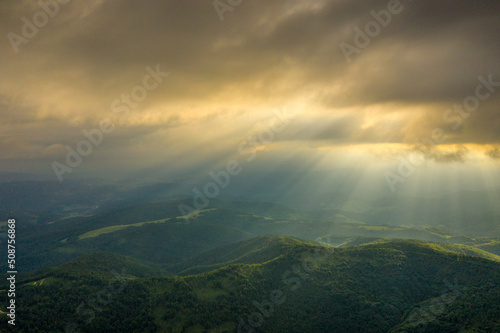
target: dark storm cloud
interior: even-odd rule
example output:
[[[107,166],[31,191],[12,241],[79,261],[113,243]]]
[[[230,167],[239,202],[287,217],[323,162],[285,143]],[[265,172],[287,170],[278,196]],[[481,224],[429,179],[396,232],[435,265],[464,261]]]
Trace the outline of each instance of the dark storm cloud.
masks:
[[[63,15],[55,17],[33,42],[25,47],[27,52],[50,54],[48,70],[69,70],[78,66],[86,71],[85,80],[98,91],[110,80],[120,78],[126,82],[127,72],[141,69],[147,64],[162,63],[180,77],[177,85],[172,88],[176,96],[202,97],[215,93],[224,86],[259,78],[270,84],[286,79],[288,70],[305,80],[295,90],[308,85],[330,84],[337,79],[344,80],[350,91],[344,103],[367,103],[396,100],[420,101],[459,98],[468,91],[478,75],[499,72],[497,54],[500,49],[497,31],[500,27],[500,4],[496,1],[483,1],[479,4],[468,1],[402,1],[404,8],[356,60],[352,67],[347,66],[338,45],[342,41],[349,42],[354,35],[353,28],[374,19],[368,14],[372,10],[378,11],[387,8],[387,1],[370,1],[359,3],[348,1],[312,1],[316,6],[302,6],[300,1],[273,3],[261,1],[244,2],[232,12],[226,12],[227,19],[221,24],[211,2],[177,1],[104,1],[90,14],[72,24]],[[198,90],[203,85],[212,85],[197,93],[189,89],[193,84]],[[78,13],[79,4],[72,3],[71,13]],[[9,20],[10,29],[14,29],[16,21]],[[16,11],[11,16],[23,14]]]
[[[281,1],[245,0],[231,12],[225,12],[222,23],[211,1],[89,0],[61,5],[57,14],[26,44],[19,45],[19,54],[15,53],[7,36],[10,31],[20,35],[24,17],[30,20],[41,7],[32,1],[0,1],[2,46],[0,57],[0,113],[4,125],[9,124],[9,135],[30,131],[31,136],[40,138],[39,144],[23,135],[17,136],[16,151],[7,144],[1,146],[12,156],[23,149],[31,156],[52,154],[63,146],[78,140],[79,128],[95,125],[100,119],[112,116],[111,102],[142,81],[146,66],[159,65],[171,74],[122,125],[122,131],[113,141],[113,152],[130,147],[130,141],[140,145],[149,132],[152,138],[162,128],[219,123],[218,127],[227,129],[233,125],[234,114],[247,114],[259,109],[273,109],[297,101],[307,103],[305,115],[277,140],[327,141],[333,143],[409,143],[443,125],[442,113],[454,103],[459,103],[474,91],[480,75],[490,75],[500,82],[500,36],[500,2],[491,0],[477,1],[401,1],[403,8],[391,21],[349,65],[339,46],[342,42],[353,43],[355,26],[363,29],[373,18],[369,12],[385,10],[389,2],[380,0],[356,2],[347,0]],[[500,100],[493,96],[475,113],[463,121],[463,128],[449,133],[447,143],[493,143],[499,141],[500,123],[497,116]],[[238,138],[220,140],[217,131],[191,129],[184,130],[191,136],[186,141],[194,141],[192,133],[200,135],[198,139],[222,144]],[[433,159],[454,159],[432,155]],[[396,118],[390,115],[396,111],[400,113]]]

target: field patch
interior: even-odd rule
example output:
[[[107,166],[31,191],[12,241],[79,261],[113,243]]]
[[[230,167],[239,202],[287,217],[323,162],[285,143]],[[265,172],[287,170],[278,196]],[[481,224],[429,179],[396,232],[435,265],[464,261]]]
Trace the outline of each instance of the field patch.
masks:
[[[164,223],[171,219],[169,218],[165,218],[167,219],[160,219],[158,220],[141,222],[133,224],[111,226],[98,229],[87,232],[77,237],[81,240],[87,238],[93,238],[98,236],[104,234],[115,232],[126,228],[133,227],[139,227],[147,224],[151,224]]]
[[[216,208],[210,208],[212,209],[207,209],[201,210],[197,209],[192,212],[189,214],[181,216],[178,216],[177,219],[183,219],[187,220],[199,217],[201,214],[202,213],[216,210]]]

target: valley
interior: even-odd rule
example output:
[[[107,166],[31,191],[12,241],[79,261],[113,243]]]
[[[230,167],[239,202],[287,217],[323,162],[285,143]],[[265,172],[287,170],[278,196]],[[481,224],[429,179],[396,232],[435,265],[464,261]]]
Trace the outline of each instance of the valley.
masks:
[[[312,332],[327,331],[354,332],[455,332],[459,327],[469,332],[492,332],[499,328],[500,299],[497,281],[500,277],[500,239],[493,237],[473,237],[451,233],[440,226],[402,226],[370,224],[354,212],[330,210],[331,215],[319,211],[295,209],[276,204],[240,201],[213,200],[211,208],[189,215],[189,221],[177,211],[184,199],[115,206],[105,210],[98,210],[89,216],[67,217],[47,223],[19,223],[23,239],[19,244],[18,318],[20,331],[55,332],[103,332],[110,331],[167,332]]]

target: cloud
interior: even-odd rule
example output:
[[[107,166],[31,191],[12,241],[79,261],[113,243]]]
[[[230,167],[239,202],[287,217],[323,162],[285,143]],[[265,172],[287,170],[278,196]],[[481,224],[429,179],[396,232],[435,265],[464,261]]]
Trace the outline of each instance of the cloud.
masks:
[[[413,148],[413,151],[421,153],[426,160],[432,160],[438,163],[450,163],[455,162],[464,163],[466,162],[469,151],[467,147],[463,146],[439,148],[426,145],[428,146],[418,146]]]
[[[176,152],[182,148],[169,145],[172,137],[162,131],[176,133],[179,144],[228,147],[241,139],[239,131],[276,109],[291,105],[306,105],[305,111],[276,141],[301,141],[306,144],[321,142],[327,144],[410,144],[430,136],[434,128],[448,126],[443,120],[445,110],[474,92],[478,76],[491,74],[500,81],[500,36],[500,2],[492,0],[477,2],[458,0],[452,3],[443,0],[401,1],[405,9],[348,65],[339,47],[340,42],[353,42],[355,27],[362,27],[373,18],[369,13],[387,8],[387,0],[356,2],[345,0],[244,1],[220,21],[211,2],[177,1],[96,0],[81,2],[74,1],[60,7],[60,12],[15,54],[7,38],[1,40],[0,66],[0,112],[3,134],[15,135],[16,145],[2,145],[8,157],[55,155],[60,149],[53,148],[78,142],[82,128],[94,127],[102,118],[114,118],[110,103],[142,82],[146,66],[158,65],[172,74],[125,120],[119,122],[120,131],[113,134],[112,142],[99,148],[103,159],[131,149],[131,143],[144,148],[154,137],[159,146]],[[500,123],[497,116],[500,99],[496,95],[483,103],[480,110],[463,121],[463,127],[458,131],[447,130],[447,144],[499,144]],[[30,19],[40,8],[36,2],[24,1],[0,2],[0,34],[21,33],[22,17]],[[438,161],[464,161],[467,152],[458,151],[445,154],[434,152],[427,157]]]
[[[492,148],[486,151],[486,155],[492,159],[495,160],[499,160],[500,158],[500,148],[496,147],[494,148]]]

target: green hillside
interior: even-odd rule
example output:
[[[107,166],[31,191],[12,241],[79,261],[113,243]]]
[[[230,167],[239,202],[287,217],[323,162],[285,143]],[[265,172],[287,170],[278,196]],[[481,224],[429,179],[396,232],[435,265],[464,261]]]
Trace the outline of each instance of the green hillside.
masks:
[[[18,245],[19,249],[18,253],[21,271],[31,271],[64,263],[86,254],[94,252],[111,252],[166,266],[176,265],[206,251],[262,235],[280,235],[327,242],[333,241],[332,246],[351,246],[358,245],[382,238],[416,239],[451,244],[459,244],[473,246],[498,255],[499,251],[499,241],[494,239],[466,237],[452,234],[438,228],[414,228],[364,224],[334,213],[329,221],[324,215],[321,220],[311,219],[315,212],[301,212],[278,205],[257,203],[214,201],[213,207],[192,215],[188,221],[181,214],[178,207],[184,201],[170,201],[140,204],[109,211],[95,216],[70,218],[46,225],[20,225],[18,232],[23,235],[23,242]],[[0,268],[5,268],[5,252],[0,252]],[[230,261],[222,260],[218,264]]]
[[[118,271],[125,267],[126,267],[128,274],[137,277],[143,277],[164,275],[165,271],[157,265],[152,263],[142,261],[134,258],[107,252],[97,252],[85,255],[77,259],[61,265],[41,271],[50,275],[63,273],[86,274],[102,273],[105,277],[112,270]]]
[[[415,241],[389,241],[356,247],[332,248],[292,238],[268,236],[261,237],[208,252],[192,259],[190,263],[197,267],[214,254],[220,254],[219,259],[206,262],[210,265],[231,264],[198,275],[162,277],[145,277],[141,272],[156,273],[151,264],[145,265],[121,256],[120,262],[112,255],[95,254],[46,271],[45,283],[27,282],[19,285],[18,300],[19,331],[40,332],[78,331],[83,332],[230,332],[237,331],[288,332],[424,332],[494,332],[500,329],[500,285],[500,262],[451,252],[435,244]],[[88,272],[78,279],[73,278],[75,272]],[[190,267],[186,261],[179,268]],[[112,273],[102,273],[114,269]]]
[[[290,250],[299,245],[308,244],[314,244],[316,243],[283,236],[261,236],[248,240],[214,249],[193,257],[178,264],[169,267],[169,271],[179,275],[191,275],[213,270],[221,267],[239,263],[248,264],[258,264],[266,262],[287,254]]]
[[[481,245],[475,246],[456,244],[438,243],[420,242],[423,244],[432,245],[433,248],[444,252],[449,252],[471,256],[481,257],[500,262],[500,256],[488,251],[482,249],[481,247],[488,248],[488,245]],[[393,243],[398,241],[394,239],[366,237],[329,236],[325,236],[317,239],[319,242],[338,247],[350,247],[363,245]],[[495,244],[494,241],[488,244]],[[415,242],[419,242],[414,240],[413,240]]]

